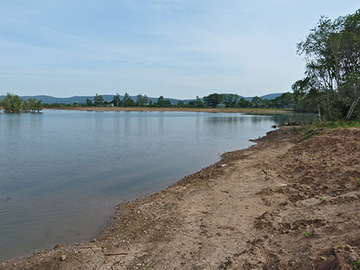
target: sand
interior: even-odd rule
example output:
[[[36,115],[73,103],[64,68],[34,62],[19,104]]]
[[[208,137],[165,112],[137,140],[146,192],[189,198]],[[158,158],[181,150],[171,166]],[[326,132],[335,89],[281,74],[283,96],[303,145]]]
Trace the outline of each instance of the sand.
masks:
[[[167,189],[147,197],[119,204],[104,231],[95,239],[88,242],[56,247],[52,250],[42,251],[30,257],[0,263],[0,269],[352,269],[360,263],[360,182],[360,129],[351,128],[340,130],[317,130],[305,133],[301,127],[283,127],[256,141],[258,144],[247,149],[224,154],[221,161],[181,180]]]

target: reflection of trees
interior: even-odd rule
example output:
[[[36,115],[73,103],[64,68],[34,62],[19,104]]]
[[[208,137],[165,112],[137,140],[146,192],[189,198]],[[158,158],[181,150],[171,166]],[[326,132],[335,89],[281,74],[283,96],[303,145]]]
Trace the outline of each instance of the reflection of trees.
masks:
[[[275,123],[278,124],[288,123],[292,122],[305,123],[311,123],[316,121],[318,116],[315,114],[297,113],[295,114],[276,114],[275,117]]]

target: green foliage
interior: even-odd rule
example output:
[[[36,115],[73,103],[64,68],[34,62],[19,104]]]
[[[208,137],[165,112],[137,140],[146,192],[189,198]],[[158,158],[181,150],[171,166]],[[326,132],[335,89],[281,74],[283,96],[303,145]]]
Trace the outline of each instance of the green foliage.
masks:
[[[22,99],[17,95],[12,94],[8,93],[6,97],[2,100],[1,105],[3,106],[5,113],[10,113],[31,112],[37,112],[39,113],[43,108],[42,100],[37,100],[34,98],[29,98],[28,100],[24,100]]]
[[[224,95],[223,100],[225,107],[232,108],[237,107],[238,102],[240,97],[237,95],[233,94],[229,94],[225,96]]]
[[[121,106],[121,102],[120,95],[117,93],[113,98],[112,102],[115,107],[117,107]]]
[[[129,95],[130,94],[126,93],[125,92],[123,100],[121,101],[121,105],[124,107],[134,107],[135,105],[135,103]]]
[[[136,98],[136,105],[141,107],[143,106],[147,106],[148,104],[148,99],[146,95],[144,96],[140,94],[138,94]]]
[[[103,95],[98,95],[97,92],[94,98],[94,106],[100,107],[104,105],[104,100],[102,96]]]
[[[308,232],[304,229],[300,229],[303,231],[303,235],[307,238],[309,238],[313,235],[312,234]]]
[[[360,269],[360,259],[355,260],[357,261],[352,261],[349,259],[347,259],[346,262],[351,265],[353,269]]]
[[[214,93],[204,97],[204,102],[206,107],[210,107],[215,108],[219,106],[224,100],[224,95],[219,94],[215,93]]]
[[[203,108],[205,106],[204,103],[199,96],[196,96],[196,100],[190,101],[189,104],[190,107]]]
[[[34,112],[38,112],[39,113],[43,108],[42,100],[36,100],[36,98],[29,98],[28,100],[29,106],[29,110],[34,113]]]
[[[356,178],[355,181],[356,186],[360,187],[360,178]]]
[[[322,17],[315,28],[311,29],[309,34],[305,40],[297,44],[298,52],[301,55],[305,55],[306,67],[306,77],[302,80],[296,81],[292,87],[294,92],[295,104],[295,109],[298,111],[315,112],[316,111],[325,116],[326,120],[347,119],[360,119],[360,9],[353,14],[338,18],[333,21],[325,17]]]
[[[352,121],[339,120],[335,121],[329,121],[317,122],[312,125],[313,128],[329,128],[336,129],[343,128],[356,127],[360,127],[360,121]]]
[[[246,98],[241,97],[238,102],[237,105],[238,107],[243,108],[248,108],[252,107],[252,105],[251,101],[244,99]]]
[[[165,98],[162,96],[161,95],[158,99],[157,104],[156,102],[156,106],[161,107],[171,107],[172,105],[170,100],[163,99]]]
[[[9,93],[7,93],[6,97],[3,99],[2,104],[3,107],[5,112],[8,113],[20,113],[22,109],[22,100],[18,95],[14,95]]]

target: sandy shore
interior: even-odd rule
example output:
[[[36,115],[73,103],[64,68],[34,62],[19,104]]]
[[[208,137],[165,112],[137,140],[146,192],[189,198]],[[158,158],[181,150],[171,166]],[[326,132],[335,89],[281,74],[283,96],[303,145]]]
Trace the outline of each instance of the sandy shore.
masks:
[[[162,191],[147,197],[120,204],[104,231],[95,239],[89,242],[65,246],[58,246],[53,249],[35,254],[31,257],[0,263],[0,269],[355,269],[352,265],[360,264],[360,166],[360,129],[353,128],[335,131],[319,130],[304,134],[301,128],[283,127],[258,140],[258,144],[247,149],[228,153],[217,163],[183,179],[177,183]]]
[[[292,111],[287,111],[279,109],[272,109],[250,108],[176,108],[146,107],[62,107],[60,108],[49,108],[47,109],[65,110],[69,110],[92,111],[170,111],[193,112],[210,112],[217,113],[221,112],[230,113],[235,113],[258,114],[271,114],[288,113]]]

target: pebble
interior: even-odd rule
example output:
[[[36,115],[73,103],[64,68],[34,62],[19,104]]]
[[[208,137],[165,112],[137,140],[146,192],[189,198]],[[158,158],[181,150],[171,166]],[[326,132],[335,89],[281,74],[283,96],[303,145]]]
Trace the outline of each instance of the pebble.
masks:
[[[60,259],[61,261],[65,261],[67,257],[66,255],[62,255]]]

